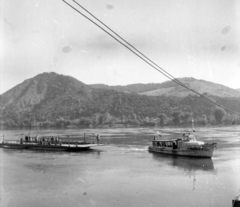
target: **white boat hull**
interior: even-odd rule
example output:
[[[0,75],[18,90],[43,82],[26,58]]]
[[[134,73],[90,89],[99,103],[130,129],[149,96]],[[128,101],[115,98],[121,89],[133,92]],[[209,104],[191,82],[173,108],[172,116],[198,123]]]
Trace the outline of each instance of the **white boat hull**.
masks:
[[[150,152],[159,153],[174,155],[181,156],[197,157],[210,158],[213,156],[213,152],[216,145],[214,144],[209,144],[204,146],[202,147],[204,148],[188,148],[176,149],[161,147],[153,146],[149,146],[149,150]]]

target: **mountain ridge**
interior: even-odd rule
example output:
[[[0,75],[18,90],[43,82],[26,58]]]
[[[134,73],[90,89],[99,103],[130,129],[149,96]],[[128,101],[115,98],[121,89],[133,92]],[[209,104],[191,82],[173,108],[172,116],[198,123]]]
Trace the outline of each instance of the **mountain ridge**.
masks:
[[[11,89],[0,96],[0,121],[9,126],[25,126],[31,123],[35,120],[39,123],[56,123],[68,120],[69,123],[81,124],[114,123],[118,122],[125,123],[142,123],[150,118],[155,120],[160,114],[164,114],[171,124],[173,119],[171,117],[173,113],[180,111],[184,120],[192,114],[199,120],[212,120],[212,111],[217,107],[196,95],[190,94],[184,94],[184,96],[167,96],[166,93],[158,96],[150,95],[146,95],[146,93],[151,93],[156,90],[159,90],[159,86],[163,86],[166,88],[176,87],[176,84],[169,81],[159,84],[135,84],[124,87],[119,86],[115,87],[104,85],[88,85],[70,76],[66,76],[55,73],[43,73],[24,81]],[[211,99],[221,105],[228,107],[232,110],[236,110],[240,111],[240,100],[239,96],[225,97],[211,95]],[[186,81],[193,82],[197,80],[189,77]],[[177,93],[183,89],[176,88]],[[218,89],[222,87],[218,86],[214,85]],[[204,95],[210,96],[209,93]],[[202,84],[206,83],[202,80]]]
[[[135,84],[131,84],[124,86],[110,86],[103,84],[93,84],[89,86],[96,88],[100,88],[111,89],[129,93],[137,93],[141,95],[154,96],[160,96],[164,95],[167,96],[171,96],[184,97],[190,95],[195,95],[195,93],[188,90],[188,89],[184,88],[176,83],[172,81],[166,81],[161,83],[157,83],[141,84],[143,83]],[[199,80],[194,78],[184,77],[186,78],[180,78],[176,79],[191,89],[198,92],[199,93],[212,96],[227,97],[240,97],[240,90],[233,89],[229,87],[220,84],[207,81],[203,80]]]
[[[57,78],[58,76],[67,78],[72,80],[76,83],[86,87],[97,89],[106,89],[115,90],[120,92],[131,93],[136,93],[141,95],[154,96],[159,96],[163,95],[168,96],[176,96],[181,97],[191,95],[195,95],[194,93],[172,81],[171,80],[160,83],[146,83],[148,84],[139,83],[124,85],[118,85],[110,86],[106,84],[86,84],[70,76],[60,75],[54,72],[49,73],[45,73],[39,74],[33,78],[27,79],[21,83],[15,86],[11,89],[0,95],[1,96],[6,96],[4,97],[17,96],[21,94],[18,94],[21,90],[13,91],[18,87],[23,89],[34,79],[36,86],[38,81],[42,81],[41,86],[37,87],[38,93],[36,94],[44,93],[44,86],[44,82],[53,80],[53,77]],[[217,96],[222,97],[240,97],[240,89],[233,89],[224,85],[203,80],[199,80],[191,77],[180,78],[176,79],[188,87],[202,94]],[[48,80],[44,80],[45,77]],[[51,76],[51,78],[48,77]]]

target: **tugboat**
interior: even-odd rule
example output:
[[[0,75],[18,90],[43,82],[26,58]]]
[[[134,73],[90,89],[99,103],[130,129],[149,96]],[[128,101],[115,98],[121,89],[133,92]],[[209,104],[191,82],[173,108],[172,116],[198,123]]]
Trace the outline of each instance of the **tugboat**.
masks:
[[[23,134],[15,140],[4,139],[4,136],[1,144],[0,142],[0,146],[1,148],[10,149],[19,149],[40,150],[61,151],[79,151],[88,150],[93,147],[102,146],[104,145],[100,142],[100,136],[98,133],[97,135],[93,134],[87,134],[85,132],[83,136],[79,135],[67,135],[61,136],[57,135],[39,136],[40,135],[34,136],[24,136]],[[92,142],[88,141],[86,141],[86,138],[92,138]]]
[[[199,141],[196,140],[194,135],[190,134],[192,133],[186,133],[188,134],[183,134],[183,138],[181,138],[173,140],[157,140],[156,141],[155,136],[151,146],[149,146],[149,152],[167,154],[181,156],[198,157],[205,158],[212,158],[214,149],[217,145],[217,143],[212,143],[210,144]]]

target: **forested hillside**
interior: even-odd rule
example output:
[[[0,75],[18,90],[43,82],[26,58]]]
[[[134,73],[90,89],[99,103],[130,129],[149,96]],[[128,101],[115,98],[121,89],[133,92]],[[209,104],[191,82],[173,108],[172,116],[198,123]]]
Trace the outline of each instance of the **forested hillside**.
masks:
[[[124,92],[111,89],[104,87],[91,87],[71,77],[67,76],[59,75],[55,73],[43,73],[31,79],[27,80],[0,96],[0,112],[1,124],[5,126],[65,126],[72,125],[76,126],[113,125],[119,124],[124,125],[143,125],[147,126],[162,125],[174,125],[189,124],[194,116],[195,123],[204,125],[209,124],[218,124],[222,123],[229,124],[237,124],[239,121],[239,117],[229,114],[203,99],[197,96],[191,95],[181,97],[177,96],[152,96],[140,95],[134,92]],[[234,97],[224,97],[208,96],[213,100],[231,110],[240,111],[240,98]],[[140,91],[144,88],[137,90],[134,91]]]

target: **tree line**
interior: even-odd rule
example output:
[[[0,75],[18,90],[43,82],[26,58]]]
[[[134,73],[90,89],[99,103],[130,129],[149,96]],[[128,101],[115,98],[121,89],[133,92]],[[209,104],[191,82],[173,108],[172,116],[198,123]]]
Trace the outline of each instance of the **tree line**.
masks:
[[[159,97],[140,95],[132,93],[126,93],[110,90],[101,89],[88,91],[79,88],[79,90],[58,95],[48,92],[48,97],[38,104],[34,105],[25,106],[24,109],[19,110],[15,107],[10,105],[4,108],[0,114],[1,125],[8,126],[41,126],[45,127],[52,126],[62,127],[73,126],[92,126],[107,125],[112,126],[117,125],[146,126],[185,125],[190,123],[194,119],[195,124],[203,125],[222,124],[240,124],[238,116],[227,114],[224,110],[213,105],[200,97],[191,95],[183,98],[159,96]],[[234,99],[211,97],[218,104],[227,106],[231,110],[240,111],[240,99]]]
[[[179,110],[175,111],[170,115],[166,115],[165,113],[157,113],[155,117],[151,117],[138,115],[134,113],[127,115],[122,114],[122,115],[117,117],[112,115],[108,112],[102,113],[96,113],[91,116],[84,116],[74,119],[69,118],[71,117],[61,117],[54,119],[37,120],[32,116],[31,112],[27,112],[18,114],[8,112],[7,117],[1,124],[8,127],[25,127],[29,126],[50,127],[66,127],[73,126],[77,127],[102,126],[114,126],[118,125],[127,126],[177,126],[190,125],[193,120],[194,124],[203,126],[208,125],[224,124],[227,125],[236,124],[240,124],[240,117],[235,117],[226,113],[223,109],[219,108],[215,108],[210,116],[204,114],[200,116],[196,116],[192,113],[188,112],[184,112]]]

